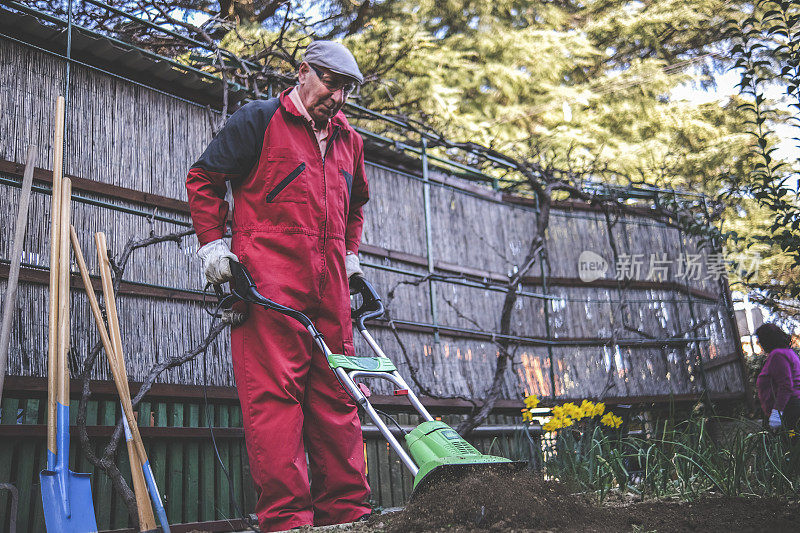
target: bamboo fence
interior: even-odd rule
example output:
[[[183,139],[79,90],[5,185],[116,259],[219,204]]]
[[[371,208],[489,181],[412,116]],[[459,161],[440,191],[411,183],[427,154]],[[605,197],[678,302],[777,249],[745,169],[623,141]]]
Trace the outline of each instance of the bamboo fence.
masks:
[[[725,282],[712,279],[680,279],[672,271],[662,280],[648,280],[650,255],[674,261],[689,252],[707,260],[709,251],[679,229],[638,215],[619,215],[610,227],[602,212],[571,204],[553,210],[546,244],[548,260],[525,280],[512,321],[512,335],[518,338],[516,363],[505,377],[503,398],[518,399],[524,394],[570,398],[599,396],[610,382],[609,397],[664,397],[701,392],[703,380],[711,393],[742,393],[744,384],[737,363],[737,338],[726,303]],[[426,220],[421,172],[409,173],[382,165],[380,150],[371,150],[367,168],[372,198],[366,207],[362,254],[368,276],[384,295],[394,288],[390,311],[407,352],[402,354],[395,334],[382,322],[375,323],[375,335],[407,375],[412,364],[423,386],[439,394],[479,398],[491,380],[497,350],[491,336],[497,334],[503,297],[502,282],[520,266],[528,247],[537,213],[534,206],[508,201],[498,192],[451,185],[458,182],[433,171],[430,183],[430,220]],[[184,179],[187,170],[211,138],[208,109],[81,66],[72,67],[67,120],[65,173],[86,180],[76,193],[73,223],[86,250],[95,231],[107,232],[112,253],[118,254],[128,240],[181,231],[189,224]],[[203,313],[201,273],[193,235],[178,244],[168,242],[134,251],[123,278],[130,288],[119,300],[130,378],[140,381],[153,363],[196,346],[211,320]],[[10,231],[19,179],[17,169],[30,142],[41,146],[37,167],[47,170],[51,158],[52,105],[64,74],[64,60],[14,42],[1,40],[0,131],[0,193],[8,200],[0,218],[4,231],[0,247],[0,259],[10,261]],[[13,333],[8,375],[42,377],[45,372],[45,286],[26,282],[20,288],[18,324]],[[46,183],[40,183],[31,205],[31,222],[23,259],[29,274],[48,267],[47,225],[49,204]],[[97,339],[82,289],[73,290],[74,370]],[[211,385],[234,387],[227,339],[221,337],[209,352],[206,364]],[[596,252],[610,264],[603,278],[583,284],[578,277],[578,255],[585,250]],[[611,246],[613,240],[619,254],[638,255],[643,264],[629,285],[618,283]],[[198,360],[163,374],[164,383],[199,384]],[[432,262],[441,278],[416,286],[407,283],[427,274],[426,223],[430,225]],[[705,364],[726,358],[728,364],[711,366],[706,373],[696,365],[695,349]],[[99,365],[92,378],[109,379],[108,370]],[[673,339],[673,343],[641,345],[652,339]],[[709,338],[702,342],[679,342],[680,337]],[[87,254],[91,271],[97,272],[93,254]],[[377,393],[391,392],[376,383]],[[357,342],[358,351],[366,355],[365,346]]]

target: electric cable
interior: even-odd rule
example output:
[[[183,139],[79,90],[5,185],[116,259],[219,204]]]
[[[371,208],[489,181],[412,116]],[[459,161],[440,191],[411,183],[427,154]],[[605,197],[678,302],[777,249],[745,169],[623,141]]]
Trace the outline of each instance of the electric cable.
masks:
[[[245,515],[242,510],[236,497],[228,470],[221,458],[214,434],[213,425],[213,421],[209,416],[209,404],[207,394],[207,354],[210,343],[204,347],[203,353],[203,387],[204,409],[207,424],[209,428],[212,442],[216,458],[226,477],[228,484],[229,497],[234,506],[237,513],[247,524],[251,531],[261,533],[261,530],[257,526],[253,525],[250,515]],[[220,300],[213,312],[208,312],[212,317],[210,329],[213,329],[217,319],[221,318],[220,310],[227,302],[227,297]],[[209,308],[206,305],[206,297],[210,283],[206,285],[203,294],[203,306],[207,313]]]
[[[401,433],[404,436],[408,434],[408,432],[404,430],[404,428],[400,425],[396,419],[387,413],[381,410],[376,409],[373,407],[374,410],[378,413],[389,419],[398,429]]]

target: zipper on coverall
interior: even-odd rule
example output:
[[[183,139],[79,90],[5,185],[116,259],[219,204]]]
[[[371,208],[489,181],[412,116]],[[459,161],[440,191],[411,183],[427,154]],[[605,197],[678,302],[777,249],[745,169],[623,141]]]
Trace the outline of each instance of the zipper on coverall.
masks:
[[[327,239],[327,233],[328,211],[329,205],[327,191],[327,178],[325,172],[325,164],[328,152],[339,134],[340,126],[335,126],[329,140],[326,145],[325,154],[321,153],[317,140],[310,125],[307,124],[306,126],[314,141],[317,151],[321,158],[322,164],[322,173],[323,187],[325,198],[325,217],[323,225],[323,231],[320,250],[322,258],[322,271],[320,277],[320,297],[323,290],[323,286],[326,278],[327,269],[326,260],[325,247]]]

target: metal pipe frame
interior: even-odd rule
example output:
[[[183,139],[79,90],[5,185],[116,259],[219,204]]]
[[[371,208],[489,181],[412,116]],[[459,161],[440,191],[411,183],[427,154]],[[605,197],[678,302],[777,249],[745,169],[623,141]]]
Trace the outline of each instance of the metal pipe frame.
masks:
[[[504,287],[488,283],[484,283],[467,279],[458,279],[446,276],[442,274],[434,274],[430,278],[437,282],[487,290],[495,292],[505,293],[509,291]],[[593,305],[603,305],[609,303],[618,303],[622,300],[614,299],[590,300],[582,298],[565,297],[549,294],[529,292],[530,291],[518,290],[517,294],[523,296],[543,300],[549,300],[571,302],[578,302]],[[408,276],[419,277],[420,273],[367,261],[361,261],[361,266],[366,266],[373,269],[391,272]],[[640,298],[636,299],[625,299],[624,301],[628,303],[653,303],[653,298]],[[659,299],[658,302],[665,303],[689,303],[686,299],[673,298],[671,299]]]
[[[430,280],[445,283],[452,284],[504,293],[509,292],[506,288],[486,283],[482,283],[465,279],[456,279],[439,274],[430,274]],[[403,269],[378,264],[365,261],[361,261],[361,265],[378,270],[382,270],[409,276],[419,277],[419,273],[414,272]],[[563,300],[559,297],[525,291],[517,291],[517,294],[533,298],[548,300]],[[651,300],[642,300],[645,301],[653,301]]]
[[[456,187],[446,183],[430,180],[430,184],[439,188],[451,190],[464,195],[480,199],[480,200],[520,210],[534,212],[538,212],[538,208],[529,206],[524,203],[512,202],[495,198],[490,195],[477,193],[466,189]],[[561,218],[578,219],[596,221],[597,217],[579,214],[575,211],[564,209],[563,210],[551,211],[550,217]],[[389,167],[373,161],[366,161],[366,165],[371,166],[395,173],[420,182],[424,181],[422,177],[409,172]],[[629,224],[638,226],[657,227],[671,227],[670,224],[650,219],[642,218],[637,219],[631,219],[626,222]],[[377,135],[371,133],[366,130],[362,130],[365,136],[371,137]],[[435,165],[429,163],[429,167],[442,168]],[[527,197],[519,196],[519,198],[527,199]],[[529,198],[535,202],[535,197]],[[558,207],[558,203],[554,204]]]
[[[528,206],[523,203],[511,203],[495,198],[493,198],[489,195],[476,193],[472,191],[455,187],[446,183],[430,180],[430,184],[444,189],[453,190],[461,194],[481,199],[481,200],[525,211],[536,211],[536,209]],[[365,161],[366,165],[371,166],[395,173],[417,181],[423,181],[423,178],[409,172],[387,166],[373,161]],[[366,130],[362,130],[367,137],[380,137],[379,135],[371,133]],[[442,168],[436,165],[428,164],[437,168]]]
[[[402,445],[392,433],[356,383],[356,379],[365,378],[383,379],[392,382],[397,386],[408,391],[408,396],[413,407],[424,417],[429,420],[434,420],[402,378],[396,371],[390,373],[359,370],[346,371],[343,367],[334,368],[334,373],[339,381],[356,403],[361,406],[392,448],[398,455],[404,464],[415,477],[418,472],[419,468],[405,450]],[[313,324],[306,328],[313,337],[316,343],[327,359],[332,353]],[[366,330],[359,330],[378,356],[387,357]]]
[[[72,201],[84,204],[91,205],[119,212],[137,215],[145,218],[157,220],[174,224],[182,227],[191,228],[192,226],[191,222],[185,221],[134,208],[121,206],[77,194],[72,194]],[[20,182],[0,175],[0,184],[18,187],[20,186]],[[31,187],[33,191],[49,195],[53,188],[35,184]]]
[[[428,169],[427,139],[423,136],[422,141],[422,162],[423,184],[423,200],[425,231],[426,249],[427,267],[429,276],[433,275],[435,271],[433,253],[430,188],[430,183]],[[438,324],[438,314],[436,296],[436,288],[432,279],[429,278],[428,282],[429,302],[432,320],[434,325]],[[434,343],[439,345],[439,332],[437,327],[434,331]]]
[[[493,339],[502,339],[521,342],[525,344],[543,346],[565,347],[574,346],[591,346],[610,345],[611,339],[583,340],[576,340],[562,341],[516,336],[450,326],[445,327],[440,325],[439,328],[444,330],[484,336]],[[627,346],[650,345],[656,346],[663,345],[684,345],[695,342],[708,342],[710,337],[672,337],[657,339],[619,339],[615,344],[619,346]],[[394,323],[433,329],[438,326],[429,323],[392,319]]]
[[[155,297],[151,294],[143,294],[133,289],[138,287],[173,292],[183,293],[194,296],[191,301],[202,302],[207,298],[210,302],[213,297],[204,291],[196,289],[179,288],[142,282],[123,280],[120,287],[120,294],[148,297]],[[19,263],[23,269],[27,269],[29,272],[44,273],[49,272],[49,267],[25,262]],[[4,269],[9,267],[10,260],[0,260],[0,268]],[[79,278],[73,283],[73,287],[86,289]],[[8,275],[4,272],[0,276],[0,280]],[[70,276],[77,276],[76,272],[71,271]],[[94,280],[98,279],[97,274],[90,277]],[[21,276],[21,280],[27,276]],[[30,281],[29,278],[24,281]]]

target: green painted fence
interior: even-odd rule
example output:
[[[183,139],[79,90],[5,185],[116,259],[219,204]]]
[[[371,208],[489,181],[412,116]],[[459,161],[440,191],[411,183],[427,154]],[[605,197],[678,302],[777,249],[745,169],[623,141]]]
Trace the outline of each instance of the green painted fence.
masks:
[[[208,431],[197,430],[208,426],[201,403],[156,401],[141,403],[137,409],[139,423],[158,485],[162,493],[170,522],[177,523],[223,520],[236,516],[228,491],[227,481],[217,461]],[[19,493],[17,532],[44,531],[38,474],[45,466],[46,403],[45,399],[25,399],[3,398],[0,425],[0,482],[14,483]],[[221,459],[229,469],[236,496],[247,510],[253,507],[253,492],[241,430],[232,432],[229,428],[241,428],[241,412],[237,404],[211,403],[209,409],[214,426],[220,428],[217,443]],[[110,478],[101,471],[96,470],[81,452],[76,427],[77,403],[73,398],[70,464],[73,471],[91,473],[93,497],[98,526],[103,530],[129,527],[128,513],[122,499],[113,488]],[[87,410],[87,425],[94,452],[100,454],[114,425],[121,415],[119,404],[113,400],[91,400]],[[8,531],[11,500],[10,493],[4,491],[0,496],[0,531]],[[130,485],[130,469],[125,445],[120,443],[116,464]]]
[[[138,405],[138,421],[171,524],[222,521],[239,516],[229,494],[227,479],[215,456],[202,399],[172,401],[158,398]],[[17,532],[44,531],[44,526],[38,474],[45,467],[46,429],[46,401],[45,397],[23,398],[3,397],[0,424],[0,483],[8,482],[15,485],[19,493]],[[209,410],[220,456],[228,469],[235,497],[242,511],[249,514],[254,508],[255,496],[244,443],[241,411],[237,402],[229,400],[210,400]],[[365,451],[373,506],[392,507],[403,505],[410,495],[413,479],[382,438],[369,433],[365,438]],[[130,526],[127,509],[107,476],[94,468],[81,451],[76,426],[77,398],[73,398],[70,464],[73,471],[91,473],[92,491],[98,526],[102,530],[122,529]],[[118,402],[111,398],[89,400],[87,412],[87,430],[95,453],[100,454],[121,414]],[[513,457],[517,454],[514,434],[506,434],[499,437],[485,436],[471,441],[482,451]],[[0,493],[0,533],[9,530],[11,496],[7,490]],[[130,468],[124,443],[119,444],[116,462],[130,486]],[[492,415],[488,424],[518,424],[520,419],[513,415]],[[397,420],[404,426],[416,424],[416,415],[394,410]],[[456,425],[463,415],[448,414],[441,416],[445,422]]]

